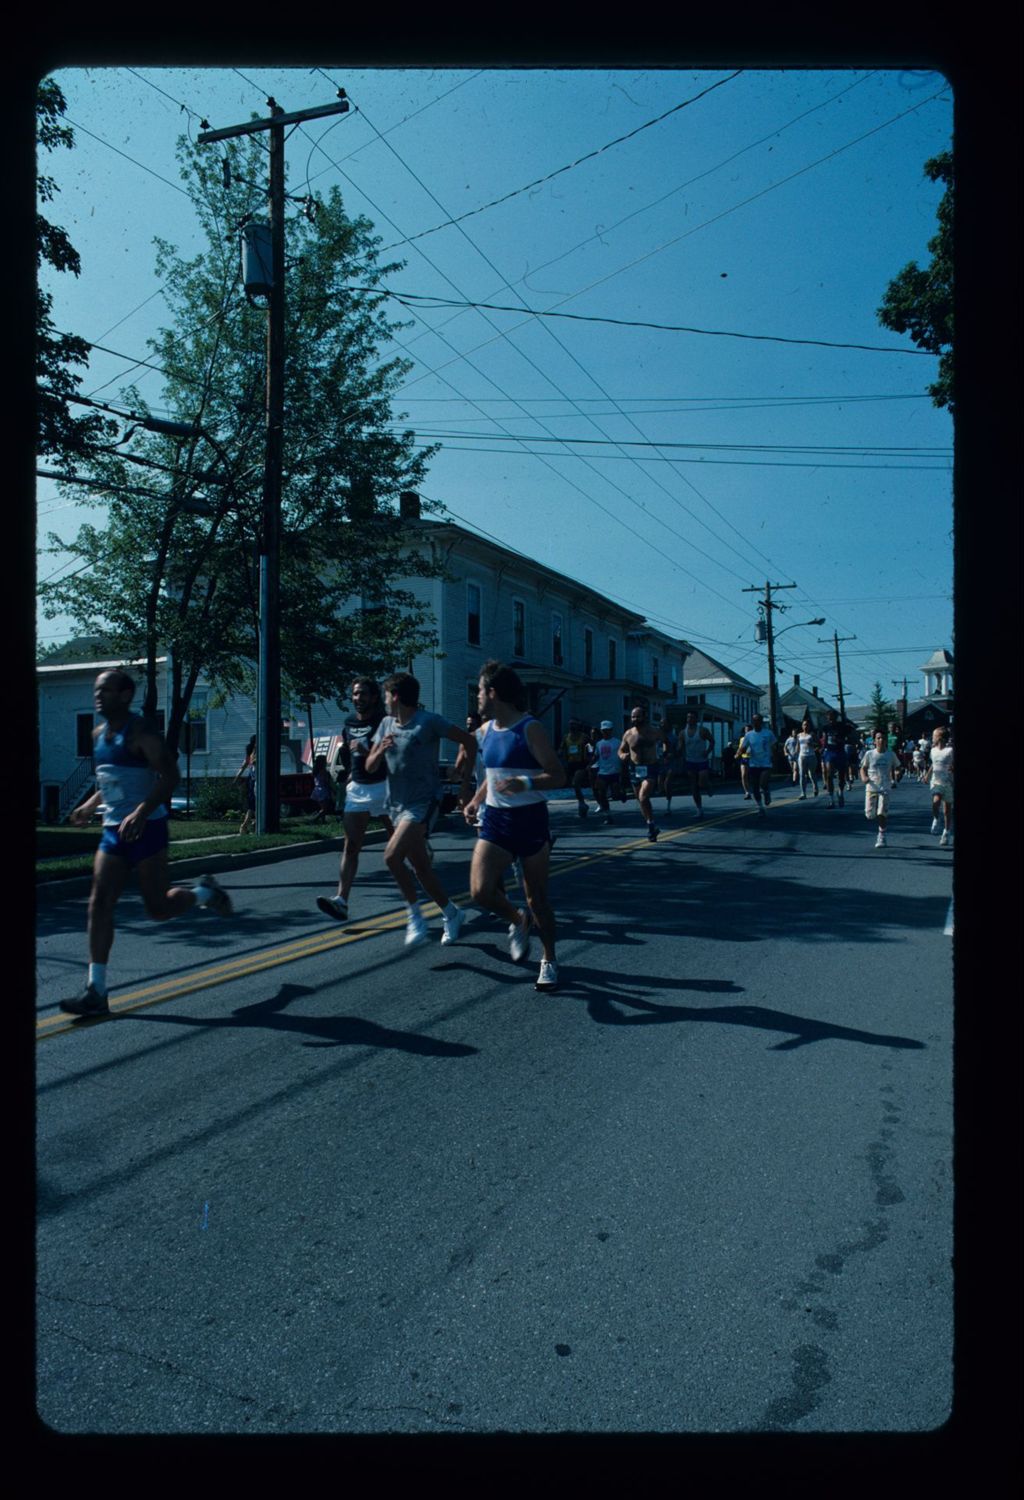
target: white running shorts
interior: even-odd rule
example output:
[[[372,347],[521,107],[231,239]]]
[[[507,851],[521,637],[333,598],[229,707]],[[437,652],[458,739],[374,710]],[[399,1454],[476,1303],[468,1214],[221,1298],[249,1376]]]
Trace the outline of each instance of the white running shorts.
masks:
[[[352,781],[347,782],[344,809],[345,813],[365,813],[375,817],[382,817],[386,814],[387,794],[387,780],[375,783],[359,783]]]
[[[865,787],[865,817],[871,821],[879,814],[887,817],[889,804],[889,790],[885,788],[879,788],[868,782]]]

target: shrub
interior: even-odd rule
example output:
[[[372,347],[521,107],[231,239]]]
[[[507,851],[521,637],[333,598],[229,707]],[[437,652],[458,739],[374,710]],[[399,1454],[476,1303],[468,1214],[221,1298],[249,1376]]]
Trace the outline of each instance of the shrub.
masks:
[[[240,784],[233,784],[231,779],[226,777],[207,777],[200,781],[195,788],[193,801],[197,817],[204,819],[219,819],[228,815],[241,816],[245,806],[245,788]]]

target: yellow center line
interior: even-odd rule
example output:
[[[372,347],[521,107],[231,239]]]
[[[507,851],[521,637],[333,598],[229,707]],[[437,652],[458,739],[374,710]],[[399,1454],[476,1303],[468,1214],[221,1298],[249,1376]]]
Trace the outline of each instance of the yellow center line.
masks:
[[[111,1013],[117,1015],[183,996],[278,966],[307,958],[402,928],[408,919],[405,906],[367,919],[339,933],[326,930],[284,944],[264,952],[243,954],[192,974],[166,980],[127,992],[110,1001]],[[562,863],[549,871],[552,879],[600,861],[621,856],[648,846],[649,840],[645,837],[615,847],[599,850]],[[83,1020],[59,1014],[37,1020],[38,1039],[83,1027]],[[660,835],[658,842],[666,842],[693,835],[713,825],[711,820],[702,820],[687,827]],[[719,815],[712,820],[715,825],[750,815],[754,808],[744,808],[736,812]],[[469,901],[470,893],[465,891],[452,898],[457,902]]]

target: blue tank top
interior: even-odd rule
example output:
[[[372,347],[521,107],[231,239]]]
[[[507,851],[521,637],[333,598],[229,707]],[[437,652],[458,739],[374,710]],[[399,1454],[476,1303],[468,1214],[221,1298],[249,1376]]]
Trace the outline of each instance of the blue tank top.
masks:
[[[496,783],[512,777],[533,775],[544,770],[530,749],[526,736],[527,726],[537,721],[532,715],[526,715],[507,729],[500,729],[491,721],[483,738],[480,757],[486,770],[487,784],[486,803],[492,807],[515,808],[545,801],[543,792],[532,790],[514,794],[497,792]]]
[[[139,715],[131,715],[122,728],[108,739],[106,729],[94,742],[93,757],[98,789],[102,797],[101,811],[103,826],[116,826],[150,796],[158,777],[143,755],[131,750],[128,746],[140,723]],[[167,808],[162,805],[149,814],[150,820],[167,817]]]

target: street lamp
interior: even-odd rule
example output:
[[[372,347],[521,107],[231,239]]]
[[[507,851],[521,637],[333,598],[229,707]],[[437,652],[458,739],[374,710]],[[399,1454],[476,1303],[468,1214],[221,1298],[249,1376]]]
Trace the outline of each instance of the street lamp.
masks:
[[[772,631],[769,637],[770,656],[769,687],[769,723],[772,733],[776,733],[777,714],[776,710],[777,700],[777,691],[775,677],[775,665],[773,647],[775,639],[787,630],[809,626],[817,626],[825,622],[823,617],[804,622],[797,622],[778,631]]]

